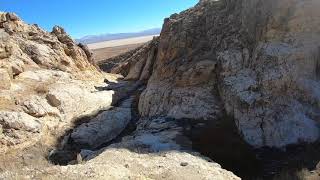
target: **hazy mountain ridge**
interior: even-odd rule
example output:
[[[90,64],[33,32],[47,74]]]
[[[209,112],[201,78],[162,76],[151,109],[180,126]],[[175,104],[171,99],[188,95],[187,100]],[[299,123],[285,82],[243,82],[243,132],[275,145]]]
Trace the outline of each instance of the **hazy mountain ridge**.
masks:
[[[142,31],[138,32],[122,33],[109,33],[98,35],[91,35],[85,36],[79,39],[76,39],[76,42],[86,44],[101,42],[106,41],[113,40],[130,38],[144,36],[152,35],[156,35],[160,34],[161,30],[161,28],[152,28],[154,29],[149,29]]]

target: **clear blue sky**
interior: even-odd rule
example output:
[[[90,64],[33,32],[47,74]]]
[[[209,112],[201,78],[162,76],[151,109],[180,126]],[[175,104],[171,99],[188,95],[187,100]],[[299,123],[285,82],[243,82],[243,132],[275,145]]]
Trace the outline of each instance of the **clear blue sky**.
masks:
[[[50,31],[54,25],[59,25],[65,28],[67,32],[75,38],[78,38],[87,35],[107,33],[133,32],[158,27],[162,27],[163,19],[173,13],[182,11],[196,4],[199,0],[0,0],[0,11],[13,12],[19,15],[22,19],[28,23],[35,23],[45,29]]]

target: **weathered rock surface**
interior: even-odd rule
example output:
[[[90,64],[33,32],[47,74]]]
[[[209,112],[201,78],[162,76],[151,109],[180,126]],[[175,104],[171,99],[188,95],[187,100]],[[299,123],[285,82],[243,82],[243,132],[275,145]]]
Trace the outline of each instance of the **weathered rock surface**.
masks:
[[[40,131],[41,129],[41,125],[39,121],[38,121],[33,117],[24,113],[13,112],[9,112],[1,111],[0,114],[0,121],[3,128],[8,129],[22,130],[23,131],[33,132],[35,133]]]
[[[82,149],[91,148],[93,149],[98,147],[105,143],[106,143],[116,138],[127,126],[131,119],[131,107],[124,108],[120,106],[113,109],[109,111],[106,111],[100,114],[95,118],[94,118],[88,123],[83,124],[72,132],[71,137],[70,137],[76,146]]]
[[[96,179],[240,179],[209,160],[189,150],[192,144],[185,136],[182,123],[188,119],[197,120],[204,126],[208,122],[222,125],[227,116],[232,118],[244,140],[256,148],[267,146],[280,148],[290,144],[309,143],[319,139],[320,95],[319,71],[320,23],[319,1],[277,0],[264,1],[260,0],[202,0],[195,7],[166,19],[160,36],[147,45],[105,62],[99,66],[110,72],[121,74],[128,80],[147,83],[147,87],[141,95],[138,106],[141,117],[133,134],[121,138],[121,141],[97,151],[89,151],[113,139],[125,128],[132,115],[129,107],[118,107],[102,113],[91,121],[77,127],[70,135],[70,140],[80,147],[79,154],[68,154],[77,157],[79,164],[73,166],[40,168],[26,167],[17,171],[7,170],[0,174],[0,179],[19,178],[77,179],[81,178]],[[73,120],[82,116],[91,115],[100,110],[110,108],[131,91],[124,83],[117,83],[117,77],[111,76],[107,77],[106,85],[102,83],[102,76],[94,66],[90,64],[92,55],[85,46],[77,46],[61,27],[55,27],[52,33],[47,33],[34,25],[26,25],[14,15],[0,13],[0,68],[7,84],[1,87],[0,100],[7,105],[1,105],[0,121],[1,143],[11,147],[30,139],[34,142],[51,129],[63,132],[72,127]],[[194,125],[187,128],[193,133]],[[2,94],[13,95],[8,97]]]
[[[52,33],[45,32],[36,25],[27,25],[14,14],[10,13],[0,13],[0,112],[0,123],[2,131],[0,139],[0,153],[15,148],[22,149],[38,142],[39,138],[50,139],[49,134],[58,136],[63,134],[65,130],[73,126],[73,121],[80,117],[93,114],[103,109],[110,108],[113,100],[114,91],[98,91],[94,86],[102,86],[105,78],[108,78],[110,82],[116,82],[117,76],[106,75],[101,73],[92,62],[92,56],[87,48],[83,45],[77,46],[61,27],[54,27]],[[56,143],[45,140],[44,141],[50,144]]]
[[[0,69],[0,79],[1,83],[0,85],[0,89],[10,89],[11,87],[11,77],[10,77],[8,72],[6,72],[8,71],[4,69]]]
[[[126,149],[111,148],[106,150],[96,158],[82,165],[66,166],[57,166],[46,169],[40,171],[36,169],[29,169],[21,170],[19,174],[14,172],[3,173],[0,178],[9,179],[13,179],[17,178],[28,179],[40,178],[45,179],[90,179],[168,179],[180,179],[191,180],[195,179],[218,180],[241,180],[230,172],[221,169],[219,165],[215,163],[209,163],[204,159],[188,153],[175,152],[175,151],[156,154],[144,154],[132,152]],[[184,163],[187,162],[188,166],[182,166],[181,163]]]
[[[88,89],[85,85],[81,84],[80,85],[76,83],[70,82],[66,88],[66,83],[58,83],[53,86],[49,87],[48,93],[46,97],[48,101],[52,106],[57,107],[65,118],[63,119],[69,120],[75,117],[80,117],[83,115],[90,114],[93,112],[104,109],[112,104],[114,92],[112,91],[92,91],[92,89]]]
[[[79,154],[82,158],[81,164],[65,166],[57,166],[48,168],[44,168],[40,171],[30,168],[23,169],[18,172],[12,171],[0,174],[0,178],[11,178],[22,177],[27,179],[34,178],[42,178],[57,179],[61,178],[68,179],[76,179],[80,178],[91,179],[191,179],[206,179],[229,180],[236,180],[240,179],[230,172],[222,169],[221,166],[195,152],[187,151],[192,146],[187,138],[183,136],[183,128],[178,125],[175,120],[163,118],[156,118],[154,119],[143,119],[139,121],[137,130],[134,134],[122,138],[121,142],[113,144],[106,148],[96,151],[82,150]],[[93,125],[88,122],[88,130]],[[79,131],[86,129],[80,126]],[[96,124],[99,122],[91,122]]]
[[[22,112],[6,111],[1,110],[0,113],[0,130],[1,128],[0,137],[0,141],[1,151],[5,151],[8,150],[8,147],[16,146],[19,147],[27,146],[31,145],[31,143],[39,140],[40,138],[40,133],[42,129],[42,124],[35,118],[27,114]]]
[[[291,0],[274,0],[270,1],[254,0],[245,1],[227,0],[216,1],[212,0],[203,0],[196,6],[179,14],[175,14],[166,19],[157,45],[152,47],[157,49],[150,78],[146,90],[142,93],[139,103],[140,114],[145,117],[162,116],[169,116],[177,119],[184,118],[194,118],[218,121],[226,114],[234,118],[239,131],[247,142],[255,147],[282,147],[303,142],[313,142],[319,139],[319,119],[320,115],[319,98],[320,87],[319,78],[319,26],[320,14],[318,10],[320,3],[316,0],[305,1]],[[125,75],[127,79],[136,79],[145,60],[142,57],[138,63],[133,59],[124,57],[120,64],[110,71]],[[135,61],[134,65],[122,66]]]
[[[107,72],[118,74],[125,76],[125,80],[134,80],[147,81],[152,74],[153,66],[156,57],[159,38],[155,37],[151,42],[139,48],[135,49],[123,54],[105,61],[99,62],[99,65],[101,69]]]
[[[115,64],[128,77],[124,80],[141,80],[136,83],[124,82],[117,82],[121,76],[101,73],[93,64],[92,54],[85,45],[76,45],[70,36],[60,27],[56,26],[51,33],[45,32],[36,25],[27,25],[14,14],[6,13],[0,13],[0,79],[4,82],[0,86],[0,152],[4,155],[0,157],[0,179],[77,179],[81,178],[92,179],[196,179],[240,179],[232,173],[222,169],[218,164],[209,162],[198,154],[186,153],[172,151],[184,149],[174,141],[180,136],[183,130],[174,123],[159,119],[150,124],[147,119],[141,122],[135,136],[130,136],[110,148],[95,152],[84,149],[88,147],[93,149],[116,138],[125,128],[132,118],[132,98],[125,101],[118,107],[112,107],[132,93],[150,78],[153,69],[157,51],[158,39],[154,39],[150,45],[145,46],[133,55],[134,59],[129,63],[125,62],[121,65]],[[78,162],[96,156],[84,165],[80,164],[72,166],[51,166],[47,160],[49,149],[53,148],[61,136],[74,127],[78,127],[69,136],[62,139],[62,143],[66,143],[70,140],[81,149],[79,154],[61,151],[57,156],[69,156],[64,159],[77,157]],[[79,126],[77,120],[82,120],[95,115],[102,110],[106,110],[90,121]],[[139,150],[150,153],[151,154],[142,154]]]
[[[39,96],[30,96],[27,100],[23,102],[24,110],[26,113],[32,115],[30,116],[39,117],[43,117],[47,115],[59,115],[60,112],[49,104],[46,99]]]

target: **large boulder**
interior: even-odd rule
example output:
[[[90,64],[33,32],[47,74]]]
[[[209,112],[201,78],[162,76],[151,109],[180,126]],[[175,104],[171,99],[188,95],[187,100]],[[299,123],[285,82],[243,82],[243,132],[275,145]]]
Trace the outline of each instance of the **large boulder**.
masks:
[[[39,121],[33,117],[24,113],[18,112],[12,112],[4,111],[0,111],[0,123],[4,128],[9,129],[19,130],[23,130],[31,132],[39,132],[41,129],[41,125]]]
[[[113,101],[114,91],[103,91],[99,92],[99,91],[94,92],[90,86],[89,87],[83,86],[86,84],[81,84],[76,82],[60,83],[53,84],[48,87],[48,92],[46,98],[51,106],[58,108],[63,116],[64,121],[68,122],[69,121],[74,120],[75,117],[79,117],[96,113],[101,110],[106,109],[111,107]]]
[[[22,103],[23,105],[24,111],[28,114],[35,117],[43,117],[47,115],[58,116],[60,112],[59,113],[58,109],[51,106],[49,104],[46,99],[39,96],[33,95],[29,97],[27,97],[29,98]]]
[[[83,124],[72,132],[71,137],[74,144],[79,148],[85,149],[89,148],[93,149],[98,147],[105,143],[107,143],[115,138],[126,128],[132,117],[131,114],[131,108],[124,108],[118,107],[100,114],[95,118],[94,118],[88,123]]]
[[[20,148],[29,147],[33,145],[41,139],[41,133],[44,128],[43,124],[38,119],[31,116],[23,112],[8,111],[4,110],[0,110],[0,151],[4,156],[6,152],[16,149]],[[8,161],[8,164],[13,162]],[[6,157],[1,156],[2,159]],[[6,167],[5,165],[1,167]]]
[[[205,119],[218,122],[223,120],[226,115],[233,117],[239,132],[248,143],[255,147],[282,147],[303,142],[313,142],[319,139],[319,93],[320,89],[319,76],[319,45],[320,40],[319,27],[320,14],[317,9],[320,5],[319,1],[275,0],[270,1],[254,0],[247,1],[225,0],[218,1],[210,0],[202,0],[195,7],[174,15],[166,19],[160,36],[156,46],[148,45],[157,49],[153,52],[151,47],[144,53],[145,47],[139,48],[131,52],[133,56],[129,57],[125,55],[113,58],[111,62],[119,64],[113,66],[112,72],[120,73],[128,79],[137,80],[141,77],[141,70],[145,64],[152,64],[151,77],[146,76],[148,83],[146,90],[142,93],[139,103],[139,110],[142,117],[167,116],[178,119],[184,118],[199,119]],[[151,63],[146,63],[148,53],[156,55]],[[135,57],[140,57],[138,62]]]

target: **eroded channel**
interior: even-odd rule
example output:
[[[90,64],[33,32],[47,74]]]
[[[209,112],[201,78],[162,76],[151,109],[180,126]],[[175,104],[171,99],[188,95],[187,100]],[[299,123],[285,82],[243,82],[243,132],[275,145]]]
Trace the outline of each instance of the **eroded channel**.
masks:
[[[48,160],[55,165],[67,165],[80,163],[93,153],[114,143],[120,142],[123,137],[128,135],[135,131],[137,122],[139,118],[138,111],[138,99],[144,87],[140,82],[133,83],[129,82],[124,83],[119,85],[110,86],[106,89],[102,90],[113,90],[118,93],[115,97],[116,99],[113,107],[105,111],[101,111],[96,115],[92,117],[87,117],[77,120],[77,123],[74,128],[70,130],[63,135],[59,144],[52,150],[48,153]]]
[[[220,164],[224,168],[233,172],[244,180],[269,179],[276,180],[289,179],[298,180],[310,175],[310,171],[316,168],[317,163],[320,161],[320,143],[308,144],[296,146],[289,146],[285,149],[280,150],[276,149],[268,148],[255,149],[246,143],[238,132],[233,120],[231,117],[226,116],[218,123],[211,121],[206,121],[187,119],[174,120],[184,129],[184,135],[190,139],[192,143],[192,147],[191,151],[196,151]],[[134,133],[139,122],[138,106],[139,96],[145,87],[136,84],[119,99],[110,110],[100,112],[97,116],[81,119],[75,128],[66,133],[60,144],[53,150],[49,153],[48,158],[50,162],[56,165],[67,165],[81,163],[89,158],[90,155],[115,143],[121,142],[123,137],[128,136]],[[115,124],[122,124],[122,127],[114,127]],[[124,88],[120,86],[112,88]],[[108,125],[114,129],[108,129]],[[125,118],[125,123],[122,123]]]

